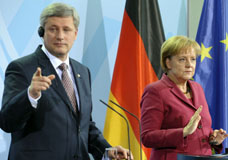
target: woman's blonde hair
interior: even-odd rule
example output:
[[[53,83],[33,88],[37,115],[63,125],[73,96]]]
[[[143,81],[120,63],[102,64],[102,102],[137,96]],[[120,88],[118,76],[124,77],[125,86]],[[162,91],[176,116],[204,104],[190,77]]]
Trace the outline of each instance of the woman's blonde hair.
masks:
[[[170,38],[163,43],[161,49],[161,54],[160,63],[162,68],[165,73],[167,73],[168,70],[166,64],[166,59],[176,55],[180,53],[181,51],[191,49],[189,48],[193,48],[195,52],[196,56],[200,55],[201,51],[201,49],[199,45],[196,41],[184,36],[174,36]]]

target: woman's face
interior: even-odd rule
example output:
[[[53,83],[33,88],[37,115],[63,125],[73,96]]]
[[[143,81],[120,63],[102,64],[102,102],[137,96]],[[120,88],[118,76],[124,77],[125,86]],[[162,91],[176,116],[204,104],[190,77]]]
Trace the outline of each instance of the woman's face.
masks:
[[[179,82],[184,82],[192,78],[195,72],[196,60],[196,54],[193,48],[189,48],[182,51],[180,51],[180,53],[176,55],[166,59],[166,65],[168,69],[168,73],[167,71],[168,76],[172,76],[174,78]]]

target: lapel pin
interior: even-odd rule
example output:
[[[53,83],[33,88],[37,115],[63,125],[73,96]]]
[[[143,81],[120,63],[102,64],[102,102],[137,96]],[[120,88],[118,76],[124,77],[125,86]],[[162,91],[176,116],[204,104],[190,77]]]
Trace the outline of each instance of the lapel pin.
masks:
[[[80,74],[77,74],[77,77],[80,78]]]

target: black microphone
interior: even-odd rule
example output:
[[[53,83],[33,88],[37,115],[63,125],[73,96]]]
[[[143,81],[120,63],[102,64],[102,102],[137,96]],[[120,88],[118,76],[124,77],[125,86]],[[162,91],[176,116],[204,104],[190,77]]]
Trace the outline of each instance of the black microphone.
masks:
[[[113,108],[109,105],[103,101],[101,99],[100,102],[101,102],[109,108],[115,112],[123,118],[126,122],[127,126],[128,140],[128,145],[129,153],[129,157],[131,160],[131,156],[130,143],[130,136],[129,132],[130,134],[129,128],[129,124],[127,119],[125,118],[127,117],[125,117],[120,113]]]
[[[111,100],[109,101],[115,105],[128,113],[132,116],[138,121],[139,126],[139,130],[140,134],[139,132],[140,140],[140,160],[142,160],[142,147],[141,132],[141,124],[139,118],[134,114],[130,112],[123,107],[116,103]]]

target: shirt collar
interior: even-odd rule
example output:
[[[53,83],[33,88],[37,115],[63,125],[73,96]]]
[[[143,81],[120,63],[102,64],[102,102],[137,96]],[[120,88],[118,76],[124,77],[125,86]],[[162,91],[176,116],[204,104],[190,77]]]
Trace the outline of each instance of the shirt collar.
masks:
[[[69,69],[70,64],[69,66],[69,55],[67,55],[67,57],[65,61],[62,61],[58,58],[54,56],[48,51],[44,45],[43,44],[41,49],[43,50],[43,51],[47,56],[55,69],[57,69],[59,66],[60,65],[63,63],[67,64],[67,65]]]

